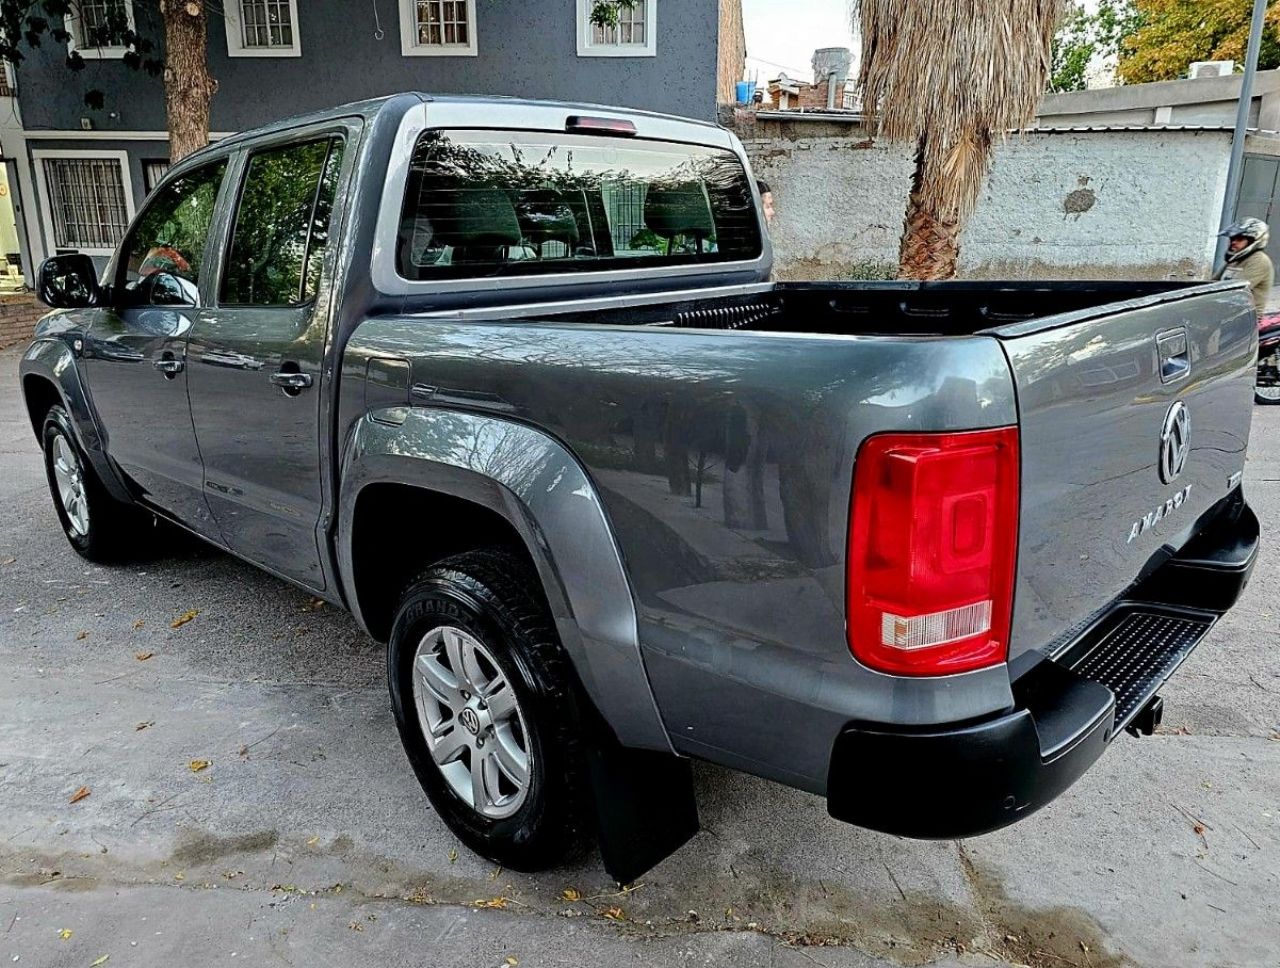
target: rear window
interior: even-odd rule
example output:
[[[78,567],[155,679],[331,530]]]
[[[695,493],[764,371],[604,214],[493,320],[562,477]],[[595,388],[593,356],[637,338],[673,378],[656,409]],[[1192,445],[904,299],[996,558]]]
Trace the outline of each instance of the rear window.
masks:
[[[760,256],[761,238],[747,174],[734,152],[709,147],[549,133],[438,130],[425,132],[415,145],[399,227],[396,259],[401,277],[412,280],[567,272],[747,260]]]

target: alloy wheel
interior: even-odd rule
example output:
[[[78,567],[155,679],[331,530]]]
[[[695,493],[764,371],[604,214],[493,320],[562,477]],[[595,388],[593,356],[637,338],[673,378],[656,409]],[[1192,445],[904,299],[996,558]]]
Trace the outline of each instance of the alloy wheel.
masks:
[[[455,795],[485,818],[497,820],[512,816],[527,799],[533,766],[523,713],[511,685],[484,644],[469,632],[455,626],[443,626],[430,630],[418,644],[413,660],[413,693],[420,724],[431,756]]]
[[[52,465],[60,503],[66,515],[70,529],[76,537],[84,537],[89,532],[89,512],[84,472],[79,456],[74,447],[61,432],[53,437],[52,452]]]

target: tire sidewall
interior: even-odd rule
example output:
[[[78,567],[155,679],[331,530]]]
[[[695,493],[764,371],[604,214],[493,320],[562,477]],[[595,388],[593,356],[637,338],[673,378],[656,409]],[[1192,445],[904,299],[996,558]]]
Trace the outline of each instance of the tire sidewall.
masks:
[[[92,553],[98,513],[100,509],[94,499],[94,490],[91,485],[92,470],[77,440],[67,413],[62,407],[54,405],[46,414],[42,427],[41,439],[47,480],[54,507],[65,536],[79,554],[88,555]],[[57,436],[64,436],[80,463],[81,473],[85,480],[85,497],[89,513],[89,525],[85,535],[77,535],[73,529],[59,493],[53,466],[53,443]]]
[[[562,758],[549,725],[557,717],[572,716],[572,711],[557,707],[536,668],[522,648],[525,634],[498,603],[489,600],[477,580],[461,574],[456,578],[432,578],[416,584],[403,599],[391,633],[388,654],[389,687],[398,730],[411,765],[437,811],[459,837],[478,854],[519,869],[522,856],[531,870],[542,863],[537,857],[553,845],[542,843],[546,816],[559,807],[555,778],[561,775]],[[431,757],[418,717],[413,690],[413,660],[419,642],[429,631],[442,625],[455,625],[481,640],[514,691],[521,710],[530,756],[530,783],[524,803],[514,815],[499,820],[484,817],[456,795]]]

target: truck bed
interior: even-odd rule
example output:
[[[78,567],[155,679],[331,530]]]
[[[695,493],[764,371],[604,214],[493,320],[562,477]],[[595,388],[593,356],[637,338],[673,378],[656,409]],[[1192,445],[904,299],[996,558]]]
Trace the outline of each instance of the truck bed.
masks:
[[[963,336],[1070,314],[1096,310],[1111,313],[1134,302],[1180,298],[1205,283],[1181,281],[1089,282],[968,282],[922,283],[886,281],[793,283],[742,287],[736,295],[674,299],[663,295],[607,300],[592,308],[547,313],[545,307],[527,306],[516,311],[567,322],[836,335]],[[487,314],[483,309],[465,314],[474,318]],[[504,319],[513,315],[509,306],[499,312]]]

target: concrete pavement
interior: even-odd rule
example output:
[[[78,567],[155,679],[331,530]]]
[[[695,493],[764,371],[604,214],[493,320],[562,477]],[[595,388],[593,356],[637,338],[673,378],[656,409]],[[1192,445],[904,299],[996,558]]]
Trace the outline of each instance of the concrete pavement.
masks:
[[[401,753],[386,697],[382,652],[348,617],[227,556],[178,543],[167,557],[117,568],[93,568],[72,553],[58,530],[34,440],[11,377],[0,381],[0,772],[0,965],[139,966],[265,965],[534,966],[606,965],[861,966],[883,965],[1274,966],[1280,963],[1280,664],[1275,604],[1280,546],[1269,540],[1244,602],[1219,625],[1166,690],[1166,726],[1156,738],[1122,739],[1084,779],[1045,811],[1006,831],[961,842],[920,843],[833,823],[818,798],[709,766],[696,768],[704,832],[627,892],[617,892],[593,855],[537,877],[494,870],[461,847],[431,811]],[[1280,534],[1280,408],[1257,408],[1246,486],[1268,536]],[[18,357],[0,353],[0,373],[13,375]]]

